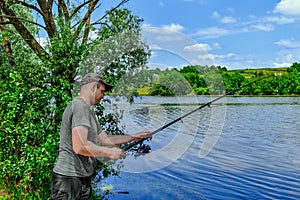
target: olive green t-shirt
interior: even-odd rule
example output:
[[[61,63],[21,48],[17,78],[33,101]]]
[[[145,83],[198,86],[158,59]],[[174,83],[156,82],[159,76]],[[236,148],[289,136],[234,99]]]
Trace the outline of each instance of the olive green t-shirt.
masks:
[[[88,127],[88,140],[96,144],[98,144],[97,136],[102,132],[102,129],[96,118],[95,112],[91,110],[89,105],[81,98],[75,98],[72,102],[68,104],[63,114],[61,127],[60,132],[60,138],[59,155],[56,161],[55,168],[52,170],[56,173],[67,176],[83,177],[87,177],[93,174],[96,161],[95,157],[88,157],[76,154],[73,150],[72,145],[72,128],[79,126],[84,126]]]

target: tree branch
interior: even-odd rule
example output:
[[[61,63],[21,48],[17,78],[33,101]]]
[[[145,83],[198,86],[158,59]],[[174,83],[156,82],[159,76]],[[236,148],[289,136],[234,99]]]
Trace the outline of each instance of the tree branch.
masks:
[[[88,41],[88,37],[90,30],[90,21],[91,15],[95,9],[96,5],[97,5],[98,1],[95,1],[93,4],[92,1],[89,5],[89,8],[84,20],[85,20],[85,28],[83,37],[82,44],[86,43]]]
[[[95,22],[91,25],[104,25],[110,29],[112,32],[113,30],[110,25],[109,27],[109,24],[104,22]]]
[[[117,6],[111,9],[103,16],[98,20],[95,22],[91,24],[93,25],[97,23],[100,23],[101,21],[102,20],[109,14],[113,12],[113,11],[117,9],[121,6],[129,1],[130,0],[122,0]]]
[[[15,28],[26,42],[33,50],[39,57],[46,53],[43,48],[36,40],[34,37],[29,31],[21,22],[15,14],[10,8],[8,8],[4,1],[0,1],[0,7],[5,15],[10,16],[8,19],[10,22]]]
[[[80,33],[84,26],[85,25],[86,25],[86,29],[84,31],[84,35],[83,42],[81,43],[85,43],[87,41],[90,25],[90,19],[92,12],[93,14],[94,9],[99,1],[100,0],[94,0],[89,3],[89,7],[87,12],[81,21],[78,26],[75,34],[74,35],[74,39],[78,37]]]
[[[44,21],[46,26],[46,30],[48,34],[49,38],[53,38],[57,33],[57,31],[53,17],[52,12],[53,0],[49,0],[48,2],[44,0],[37,0],[38,3],[43,13],[44,13],[43,18]]]
[[[12,69],[15,65],[15,61],[13,56],[13,52],[11,46],[10,38],[9,38],[4,30],[6,29],[5,26],[0,26],[0,28],[3,40],[3,46],[4,50],[8,57],[9,65]],[[0,14],[0,23],[4,21],[3,17]],[[1,9],[0,12],[1,14]]]
[[[19,35],[17,34],[19,33],[14,32],[11,30],[6,28],[6,26],[3,26],[6,24],[13,24],[9,22],[5,23],[6,22],[2,23],[0,21],[0,27],[1,29],[11,33],[11,34],[16,35],[21,38],[24,39]],[[5,24],[3,25],[1,24]]]
[[[58,0],[58,10],[59,14],[61,9],[62,10],[66,19],[69,20],[70,19],[68,10],[64,0]]]
[[[95,0],[90,0],[88,1],[87,1],[76,7],[70,15],[70,19],[74,18],[73,17],[81,8],[90,3]]]
[[[17,0],[16,2],[19,4],[20,4],[26,7],[34,10],[40,14],[44,17],[44,13],[38,8],[35,6],[31,4],[26,3],[25,1],[21,1]]]
[[[25,18],[13,16],[4,15],[0,15],[0,17],[7,18],[7,19],[11,18],[15,18],[17,20],[25,21],[29,23],[33,24],[42,28],[46,30],[46,29],[47,28],[42,25],[38,23],[32,21]],[[12,23],[3,22],[3,23],[0,21],[0,24],[12,24]]]

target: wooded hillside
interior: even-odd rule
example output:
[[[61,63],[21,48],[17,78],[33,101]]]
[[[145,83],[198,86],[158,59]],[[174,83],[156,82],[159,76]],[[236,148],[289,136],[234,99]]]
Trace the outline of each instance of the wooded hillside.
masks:
[[[193,94],[200,95],[223,94],[230,91],[235,90],[242,86],[259,78],[266,77],[248,87],[242,88],[237,95],[300,95],[300,63],[293,63],[293,65],[287,68],[268,68],[252,69],[228,70],[224,67],[216,66],[186,66],[179,70],[175,69],[171,69],[161,70],[157,69],[153,70],[147,70],[142,72],[146,84],[138,89],[138,95],[160,95],[164,96],[185,95],[189,95]]]

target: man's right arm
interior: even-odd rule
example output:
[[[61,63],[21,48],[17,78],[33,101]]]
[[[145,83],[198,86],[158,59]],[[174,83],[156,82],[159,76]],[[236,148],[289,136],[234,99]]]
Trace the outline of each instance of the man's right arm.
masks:
[[[122,157],[124,152],[120,149],[116,148],[110,148],[99,146],[93,143],[87,139],[88,133],[88,127],[84,126],[77,126],[72,129],[72,139],[73,151],[77,154],[90,157],[107,157],[111,159],[116,160]]]

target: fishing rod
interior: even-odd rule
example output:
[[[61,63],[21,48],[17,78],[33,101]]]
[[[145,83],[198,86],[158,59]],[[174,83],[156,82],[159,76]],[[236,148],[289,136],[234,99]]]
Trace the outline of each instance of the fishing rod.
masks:
[[[194,110],[193,110],[174,120],[168,123],[161,127],[150,133],[145,137],[139,139],[139,140],[129,143],[126,147],[122,148],[123,153],[124,152],[129,150],[135,146],[139,144],[143,144],[141,143],[146,140],[150,137],[166,128],[179,121],[186,117],[203,108],[210,105],[215,102],[231,94],[233,94],[242,89],[252,84],[261,80],[269,77],[274,74],[270,74],[272,75],[265,76],[248,83],[236,89],[226,93],[202,105]],[[148,153],[150,149],[151,150],[150,146],[146,145],[147,146],[140,146],[140,149],[137,149],[141,151],[137,153]]]

